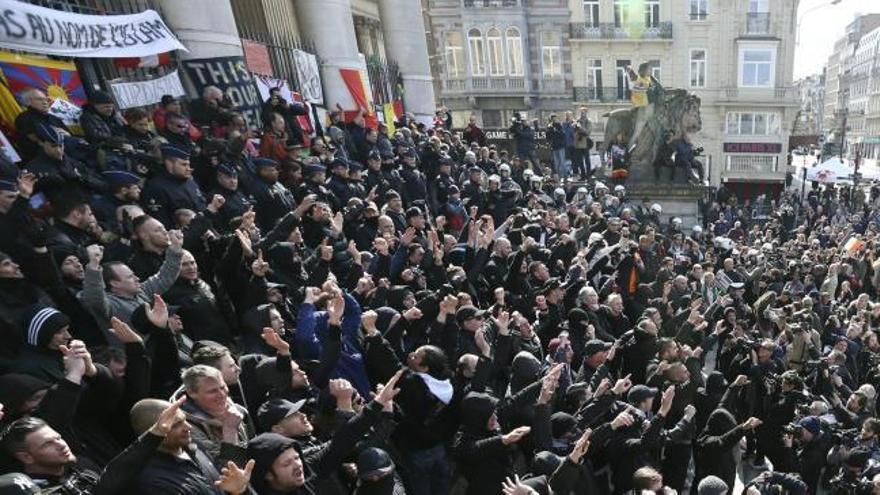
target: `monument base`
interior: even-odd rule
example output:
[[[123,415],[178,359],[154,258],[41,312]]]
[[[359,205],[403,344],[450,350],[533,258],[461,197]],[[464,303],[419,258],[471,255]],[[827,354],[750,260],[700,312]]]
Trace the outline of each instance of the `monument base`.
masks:
[[[644,198],[649,203],[659,203],[662,207],[661,219],[665,222],[674,217],[681,217],[683,227],[689,229],[696,225],[700,225],[699,200],[703,197],[706,187],[684,183],[662,182],[653,183],[647,182],[629,182],[625,184],[627,191],[627,196],[632,203],[640,203]]]

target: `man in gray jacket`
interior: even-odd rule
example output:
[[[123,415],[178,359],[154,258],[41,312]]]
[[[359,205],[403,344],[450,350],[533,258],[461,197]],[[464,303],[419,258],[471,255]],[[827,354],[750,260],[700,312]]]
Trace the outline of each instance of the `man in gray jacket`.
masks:
[[[103,246],[91,245],[87,247],[89,262],[85,269],[83,289],[78,295],[79,300],[94,316],[109,342],[114,345],[119,343],[109,331],[111,318],[115,317],[128,324],[134,310],[145,303],[151,303],[154,295],[167,291],[175,282],[179,273],[182,254],[183,234],[178,230],[171,230],[169,234],[171,244],[165,254],[165,259],[158,272],[144,281],[140,280],[127,265],[121,262],[111,262],[101,265],[103,254]]]

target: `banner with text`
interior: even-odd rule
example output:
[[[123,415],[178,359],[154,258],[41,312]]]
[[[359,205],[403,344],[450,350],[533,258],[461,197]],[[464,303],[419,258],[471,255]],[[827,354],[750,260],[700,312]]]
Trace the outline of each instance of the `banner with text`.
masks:
[[[324,103],[322,84],[316,56],[313,54],[299,50],[293,50],[293,56],[298,78],[300,85],[300,92],[303,96],[306,102],[318,105],[323,105]]]
[[[156,11],[148,10],[136,14],[122,15],[88,15],[61,11],[13,0],[0,0],[0,45],[7,49],[70,57],[110,58],[119,57],[141,57],[186,48],[181,44]]]
[[[251,73],[247,69],[244,58],[240,56],[195,59],[182,61],[190,79],[195,87],[197,95],[201,95],[206,86],[215,86],[222,90],[231,100],[236,111],[242,114],[250,127],[261,128],[260,115],[260,110],[262,102]]]
[[[117,106],[121,109],[125,109],[150,105],[160,102],[162,96],[168,94],[177,97],[185,95],[185,91],[180,80],[178,72],[174,71],[166,75],[155,79],[135,82],[125,82],[111,83],[110,87],[116,100]]]

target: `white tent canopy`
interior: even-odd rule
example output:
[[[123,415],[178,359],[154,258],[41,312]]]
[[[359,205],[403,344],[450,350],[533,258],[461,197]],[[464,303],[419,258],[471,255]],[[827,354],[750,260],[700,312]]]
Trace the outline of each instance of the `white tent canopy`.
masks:
[[[807,169],[806,179],[810,181],[817,181],[823,183],[834,183],[850,179],[853,169],[841,161],[840,157],[833,157],[823,162]]]

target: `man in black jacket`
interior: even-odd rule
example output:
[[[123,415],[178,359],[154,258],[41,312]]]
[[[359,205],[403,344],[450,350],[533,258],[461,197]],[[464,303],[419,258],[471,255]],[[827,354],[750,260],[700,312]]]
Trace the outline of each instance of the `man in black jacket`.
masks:
[[[45,93],[35,88],[23,91],[22,98],[26,107],[24,111],[15,118],[15,130],[21,138],[17,144],[17,149],[25,161],[36,156],[39,149],[40,140],[35,131],[41,125],[47,125],[59,131],[63,131],[69,135],[69,130],[61,119],[49,113],[51,102]]]
[[[80,124],[88,141],[94,145],[100,145],[114,136],[121,137],[125,135],[126,130],[121,117],[116,110],[114,102],[110,94],[104,91],[95,91],[91,96],[87,105],[83,106],[83,111],[80,117]]]
[[[163,173],[147,182],[142,195],[143,202],[150,214],[168,228],[172,228],[175,224],[174,215],[177,210],[184,208],[197,212],[204,211],[206,203],[202,193],[192,177],[192,168],[190,162],[190,152],[186,149],[171,145],[164,145],[162,149],[164,168]]]

